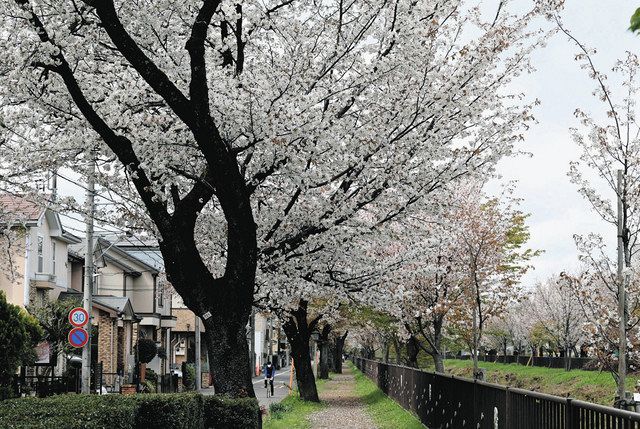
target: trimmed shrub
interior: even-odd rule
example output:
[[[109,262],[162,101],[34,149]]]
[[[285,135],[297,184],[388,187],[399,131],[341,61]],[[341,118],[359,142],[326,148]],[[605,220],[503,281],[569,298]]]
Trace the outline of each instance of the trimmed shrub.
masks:
[[[246,398],[236,399],[218,396],[206,396],[204,399],[204,421],[206,429],[225,429],[229,428],[248,429],[258,428],[261,417],[260,408],[256,399],[252,398]]]
[[[106,428],[135,429],[134,423],[137,406],[136,401],[129,397],[122,396],[74,395],[61,395],[43,399],[35,398],[13,399],[0,403],[0,427],[10,429],[43,429],[58,428],[81,429],[101,429]]]
[[[146,394],[134,396],[138,406],[136,414],[135,429],[203,429],[203,395],[195,394]]]
[[[26,398],[6,400],[0,403],[0,428],[5,429],[103,429],[107,428],[122,429],[245,429],[259,428],[259,407],[256,399],[233,399],[210,396],[206,397],[194,394],[153,394],[123,395],[61,395],[42,399],[38,398]]]

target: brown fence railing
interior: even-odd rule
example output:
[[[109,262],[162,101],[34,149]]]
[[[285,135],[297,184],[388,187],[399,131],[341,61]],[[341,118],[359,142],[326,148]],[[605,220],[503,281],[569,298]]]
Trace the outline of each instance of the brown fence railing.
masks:
[[[640,414],[567,398],[563,398],[536,392],[513,388],[447,375],[423,371],[407,367],[382,363],[377,361],[354,357],[353,362],[366,376],[373,380],[384,393],[418,416],[422,423],[431,429],[447,428],[514,429],[640,429]]]

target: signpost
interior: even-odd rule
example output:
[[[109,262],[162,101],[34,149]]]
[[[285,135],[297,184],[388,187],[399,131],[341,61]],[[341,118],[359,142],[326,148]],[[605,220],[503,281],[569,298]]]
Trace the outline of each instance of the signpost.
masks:
[[[84,347],[88,343],[89,337],[87,331],[79,327],[77,327],[72,329],[69,333],[68,338],[69,342],[73,347],[80,348]]]
[[[84,308],[80,307],[76,307],[70,311],[68,318],[71,325],[77,328],[82,327],[86,325],[89,319],[88,313]]]

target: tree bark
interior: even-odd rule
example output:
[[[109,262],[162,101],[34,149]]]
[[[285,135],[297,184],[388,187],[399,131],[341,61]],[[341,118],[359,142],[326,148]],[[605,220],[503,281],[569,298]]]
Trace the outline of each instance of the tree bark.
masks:
[[[336,337],[334,349],[334,371],[339,374],[342,374],[342,358],[344,350],[344,345],[349,331],[345,331],[345,333],[341,336]]]
[[[331,327],[329,324],[325,324],[321,332],[320,339],[320,371],[319,369],[318,379],[329,379],[329,335],[331,331]]]
[[[387,339],[384,343],[384,351],[383,360],[385,364],[388,364],[389,360],[390,349],[390,345],[388,340]]]
[[[253,301],[255,266],[255,259],[247,257],[244,264],[227,260],[227,270],[233,274],[215,279],[202,260],[192,237],[176,233],[179,237],[168,236],[160,244],[168,279],[183,299],[185,305],[199,317],[206,329],[202,334],[207,347],[214,388],[217,394],[226,395],[233,397],[255,397],[251,375],[249,348],[246,339],[246,328],[249,318]],[[246,250],[237,249],[242,244],[236,243],[232,252],[228,253],[228,258],[239,258]],[[254,233],[249,228],[245,233],[251,238],[237,237],[237,241],[251,241]],[[253,254],[249,248],[248,253]]]
[[[418,368],[417,355],[418,357],[419,349],[416,338],[412,335],[406,343],[407,357],[407,366],[415,368]]]
[[[309,344],[311,333],[317,324],[319,318],[315,319],[309,323],[307,320],[307,302],[301,301],[297,310],[293,311],[283,323],[283,328],[291,346],[295,367],[297,387],[302,400],[313,402],[320,402],[315,382],[310,356],[310,349]]]
[[[395,354],[395,360],[397,365],[399,365],[402,363],[401,350],[400,344],[398,339],[394,334],[393,342]]]

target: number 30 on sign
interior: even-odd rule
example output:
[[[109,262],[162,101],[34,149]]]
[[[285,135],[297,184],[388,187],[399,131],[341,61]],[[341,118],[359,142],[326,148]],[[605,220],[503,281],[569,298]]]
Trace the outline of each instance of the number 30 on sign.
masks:
[[[87,311],[80,307],[78,307],[71,310],[69,314],[69,323],[75,327],[82,327],[88,323],[89,317]]]

